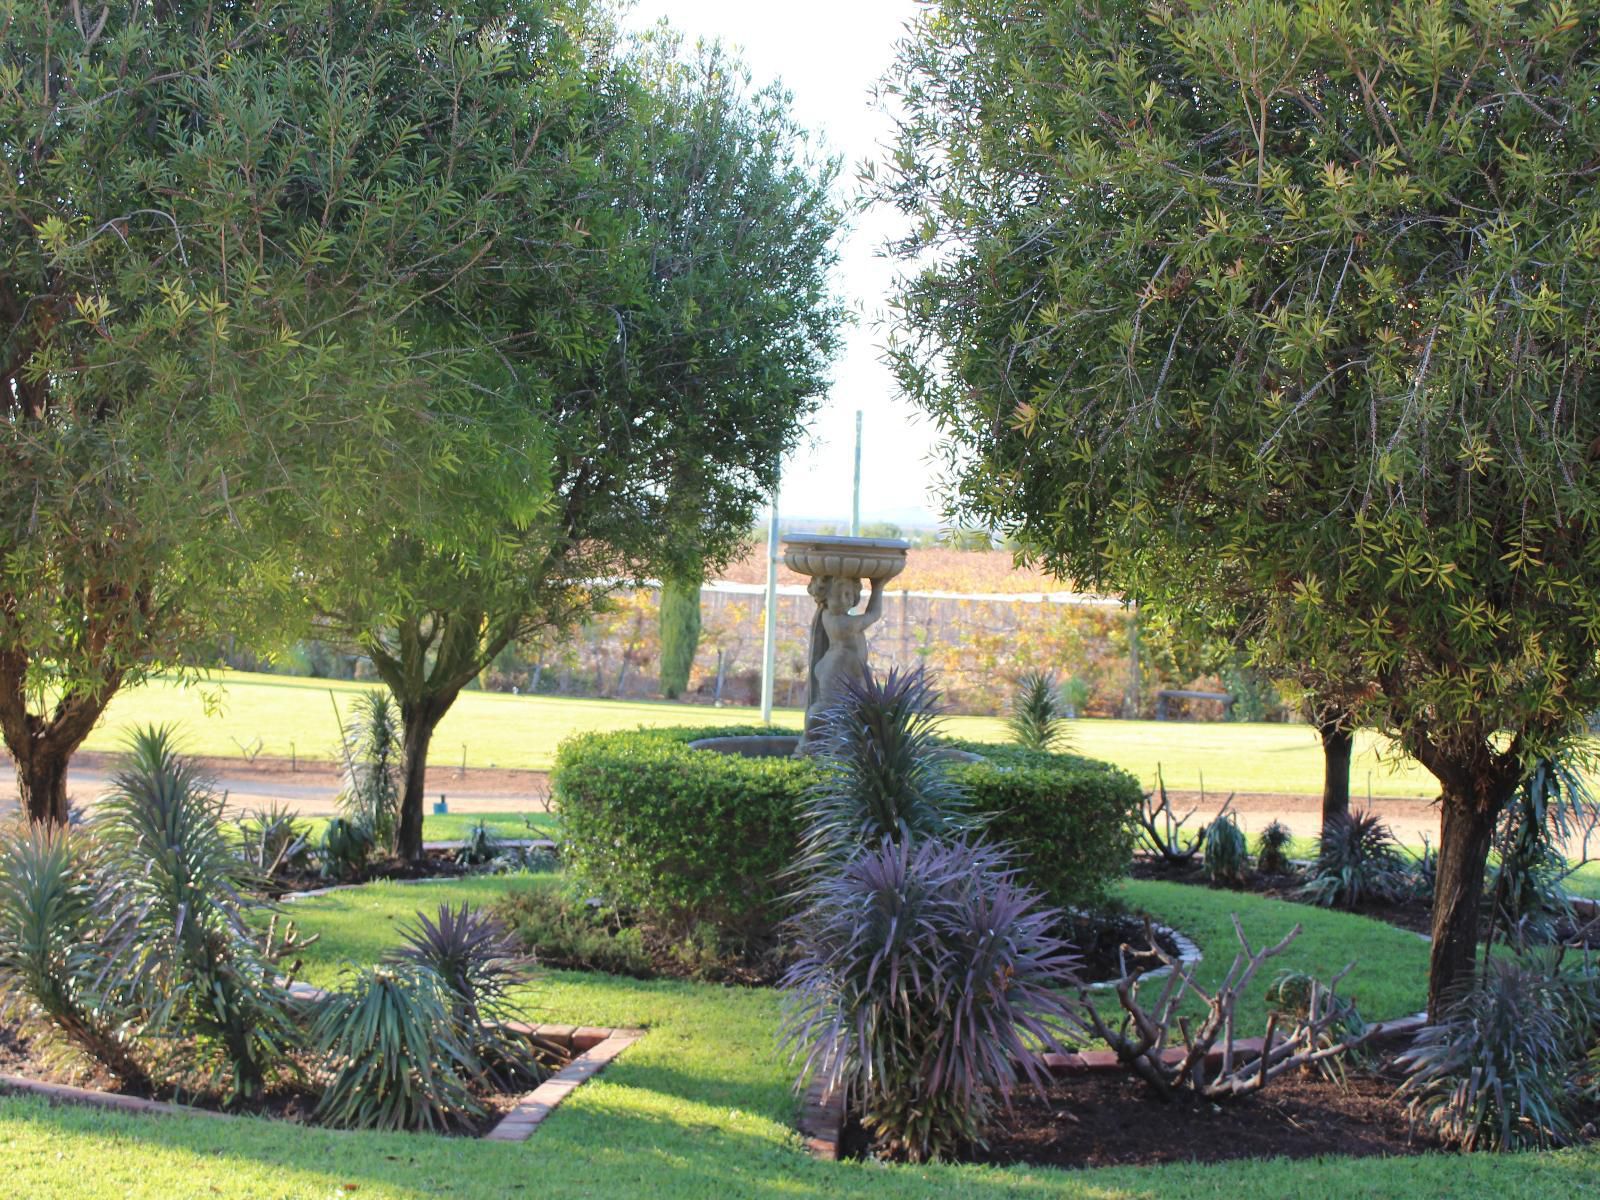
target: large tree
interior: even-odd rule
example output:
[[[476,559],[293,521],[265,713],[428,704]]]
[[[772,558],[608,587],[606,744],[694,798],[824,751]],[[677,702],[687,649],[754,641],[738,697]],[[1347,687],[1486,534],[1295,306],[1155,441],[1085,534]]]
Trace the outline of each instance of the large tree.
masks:
[[[623,585],[649,577],[684,578],[726,557],[739,545],[823,390],[841,315],[828,283],[838,216],[829,194],[835,165],[810,149],[778,88],[752,90],[741,66],[715,46],[689,53],[665,30],[621,51],[609,45],[603,30],[584,36],[594,108],[574,159],[593,169],[562,210],[582,232],[582,256],[492,309],[506,333],[499,377],[484,386],[485,403],[515,419],[533,413],[544,433],[530,454],[528,472],[541,482],[537,505],[506,490],[496,461],[481,463],[489,486],[466,502],[477,540],[464,543],[455,522],[421,535],[407,514],[374,513],[338,556],[319,552],[312,593],[323,618],[365,648],[400,705],[404,723],[405,785],[396,851],[420,855],[426,757],[434,730],[465,686],[510,642],[569,629]],[[549,221],[525,204],[507,208],[535,241]]]
[[[901,294],[900,376],[953,436],[963,505],[1002,524],[1047,561],[1081,580],[1141,589],[1125,564],[1154,547],[1183,547],[1247,578],[1264,614],[1261,643],[1284,668],[1374,679],[1354,714],[1390,732],[1440,780],[1442,821],[1429,988],[1433,1014],[1472,970],[1484,872],[1496,819],[1532,757],[1559,746],[1600,701],[1599,409],[1594,372],[1600,349],[1600,205],[1594,165],[1600,138],[1600,10],[1594,5],[1395,3],[1160,5],[944,0],[916,28],[896,78],[906,117],[884,190],[914,218],[916,232],[901,248],[922,266]]]
[[[182,0],[104,4],[72,1],[0,6],[0,724],[31,817],[64,821],[66,764],[119,686],[183,659],[221,629],[245,633],[293,613],[295,584],[285,546],[375,507],[405,508],[420,466],[451,472],[457,430],[419,421],[440,394],[462,391],[484,350],[477,338],[441,342],[416,324],[417,305],[466,276],[493,268],[482,252],[526,157],[525,142],[469,140],[491,114],[521,107],[521,81],[504,71],[504,39],[429,5],[268,0],[247,6]]]

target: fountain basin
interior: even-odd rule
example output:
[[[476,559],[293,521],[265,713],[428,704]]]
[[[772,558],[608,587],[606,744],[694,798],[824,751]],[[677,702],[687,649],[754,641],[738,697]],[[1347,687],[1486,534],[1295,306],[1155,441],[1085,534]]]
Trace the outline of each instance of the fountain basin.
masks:
[[[783,538],[784,563],[799,574],[816,577],[839,577],[872,580],[880,583],[899,575],[905,568],[909,542],[897,539],[878,539],[817,535],[797,535]]]

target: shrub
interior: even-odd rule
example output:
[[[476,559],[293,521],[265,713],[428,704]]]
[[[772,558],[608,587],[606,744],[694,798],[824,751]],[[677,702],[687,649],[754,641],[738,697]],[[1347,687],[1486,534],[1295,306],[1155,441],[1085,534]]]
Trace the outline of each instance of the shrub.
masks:
[[[847,681],[839,699],[821,720],[815,757],[823,777],[807,794],[802,810],[803,840],[802,873],[836,868],[864,847],[877,847],[886,838],[955,836],[973,825],[965,792],[952,778],[951,764],[939,740],[940,699],[921,668],[908,673],[891,670],[882,681],[871,675],[861,681]]]
[[[414,964],[393,964],[358,970],[348,977],[346,988],[325,998],[311,1033],[311,1043],[320,1057],[326,1084],[315,1111],[319,1121],[343,1128],[393,1130],[442,1130],[483,1114],[468,1088],[468,1080],[480,1071],[480,1063],[459,1037],[451,992],[435,972]]]
[[[1225,813],[1215,818],[1206,829],[1203,847],[1202,865],[1207,877],[1215,883],[1238,887],[1244,882],[1249,868],[1248,843],[1233,814]]]
[[[1464,1149],[1543,1147],[1568,1141],[1572,1135],[1571,1104],[1595,1012],[1594,977],[1564,972],[1556,956],[1492,957],[1480,978],[1447,1009],[1441,1021],[1424,1029],[1399,1061],[1410,1073],[1401,1093],[1409,1097],[1412,1114]]]
[[[1062,749],[1068,741],[1067,713],[1060,686],[1054,676],[1045,672],[1028,672],[1021,677],[1012,698],[1010,712],[1006,723],[1016,743],[1024,749],[1045,752]]]
[[[387,691],[369,690],[358,695],[350,723],[341,727],[343,772],[342,787],[337,800],[343,817],[369,832],[375,846],[392,851],[397,828],[402,788],[402,729],[400,713]]]
[[[325,827],[319,850],[324,875],[341,879],[348,879],[359,874],[374,851],[375,845],[371,830],[344,817],[336,817],[329,820]]]
[[[481,819],[470,828],[461,845],[460,856],[462,862],[470,866],[483,866],[493,861],[503,850],[498,836],[485,820]]]
[[[408,963],[432,970],[442,980],[454,999],[459,1035],[503,1087],[537,1079],[541,1073],[527,1041],[503,1028],[503,1022],[524,1019],[523,1011],[515,1004],[511,993],[530,984],[534,978],[533,961],[523,953],[505,925],[492,916],[463,904],[459,910],[441,904],[434,920],[419,912],[416,925],[401,929],[403,944],[386,958],[390,963]]]
[[[1309,880],[1300,891],[1305,897],[1322,906],[1354,907],[1369,899],[1392,900],[1408,891],[1408,869],[1401,851],[1391,832],[1375,813],[1360,811],[1336,817],[1325,824],[1319,839],[1318,855]]]
[[[508,893],[498,903],[495,912],[523,945],[545,963],[571,968],[644,978],[654,974],[652,961],[644,946],[641,930],[611,922],[602,910],[555,887],[535,886]]]
[[[1260,871],[1270,874],[1286,874],[1293,868],[1288,853],[1293,837],[1292,831],[1282,822],[1275,820],[1263,829],[1258,840],[1257,866]]]
[[[136,917],[133,973],[146,984],[152,1026],[187,1034],[213,1085],[223,1085],[229,1099],[253,1097],[263,1090],[269,1072],[284,1063],[296,1040],[287,995],[250,927],[242,891],[250,871],[223,830],[222,802],[196,764],[178,753],[170,729],[149,727],[131,735],[127,763],[116,772],[93,826],[106,847],[107,867],[125,890]]]
[[[264,807],[256,809],[238,823],[243,855],[250,867],[263,878],[269,878],[281,871],[296,871],[304,867],[310,855],[308,827],[299,822],[292,810],[274,801]]]
[[[768,936],[785,910],[783,874],[793,862],[800,839],[799,800],[819,776],[814,762],[790,758],[750,758],[691,748],[688,742],[709,736],[771,735],[770,729],[665,729],[577,736],[561,744],[552,779],[562,818],[563,853],[576,888],[680,935],[705,922],[737,939]]]
[[[127,939],[129,910],[118,904],[118,889],[91,858],[83,833],[50,826],[17,824],[0,832],[0,1015],[43,1022],[76,1049],[107,1068],[123,1085],[142,1090],[150,1086],[149,1076],[131,1044],[115,988],[117,978],[112,946]]]
[[[1109,888],[1128,873],[1134,856],[1136,822],[1143,796],[1138,780],[1123,770],[1091,758],[1026,751],[1018,747],[958,742],[951,745],[982,755],[982,761],[952,763],[951,778],[966,791],[970,813],[982,821],[985,837],[1009,847],[1024,882],[1041,893],[1049,904],[1060,907],[1095,907],[1105,904]]]
[[[792,922],[801,957],[785,975],[784,1041],[803,1064],[802,1082],[815,1077],[843,1091],[884,1153],[917,1161],[948,1156],[982,1136],[998,1105],[1007,1101],[1017,1082],[1017,1063],[1036,1086],[1041,1079],[1038,1052],[1053,1048],[1069,1017],[1065,994],[1074,961],[1049,931],[1060,915],[1040,906],[1038,895],[1020,884],[997,850],[967,843],[907,838],[864,851],[838,871],[815,878],[806,909]]]

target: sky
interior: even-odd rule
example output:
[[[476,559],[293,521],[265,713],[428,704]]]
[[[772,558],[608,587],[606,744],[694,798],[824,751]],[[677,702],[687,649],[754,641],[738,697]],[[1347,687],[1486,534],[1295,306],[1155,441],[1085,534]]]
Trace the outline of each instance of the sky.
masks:
[[[855,413],[863,412],[862,521],[887,520],[904,526],[937,524],[941,505],[934,481],[937,466],[929,459],[936,437],[930,422],[897,396],[893,376],[880,361],[882,332],[874,326],[883,312],[896,269],[877,253],[885,237],[897,227],[892,213],[868,213],[857,217],[841,246],[835,288],[858,317],[834,366],[832,384],[800,452],[786,464],[779,505],[782,517],[848,521],[850,514]],[[846,160],[839,186],[854,190],[855,164],[877,155],[890,136],[890,121],[874,109],[869,91],[892,62],[895,43],[920,6],[911,0],[639,0],[626,19],[630,28],[643,30],[664,17],[691,38],[720,39],[739,52],[752,71],[755,87],[779,79],[793,94],[793,112],[800,123],[823,136],[823,145]]]

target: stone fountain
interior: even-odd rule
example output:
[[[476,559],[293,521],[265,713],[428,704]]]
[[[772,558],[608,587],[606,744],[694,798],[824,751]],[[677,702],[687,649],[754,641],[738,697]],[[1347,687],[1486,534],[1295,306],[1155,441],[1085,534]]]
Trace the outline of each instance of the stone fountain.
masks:
[[[881,617],[886,582],[904,571],[909,543],[900,540],[814,535],[783,538],[784,562],[793,571],[811,578],[807,589],[817,605],[811,631],[805,729],[795,752],[807,753],[823,716],[849,681],[861,681],[868,675],[867,629]],[[871,584],[870,596],[862,607],[862,580]]]

